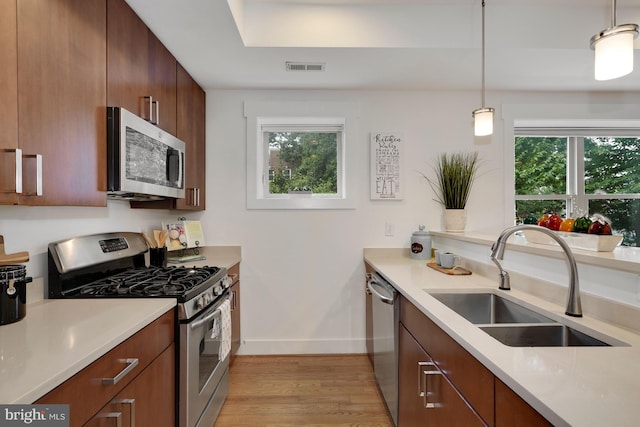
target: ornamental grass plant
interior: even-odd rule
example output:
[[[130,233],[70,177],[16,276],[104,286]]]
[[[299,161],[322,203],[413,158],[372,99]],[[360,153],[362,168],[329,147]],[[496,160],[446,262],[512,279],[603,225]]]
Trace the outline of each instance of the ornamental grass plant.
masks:
[[[436,175],[436,180],[424,176],[436,195],[436,200],[440,203],[447,209],[464,209],[466,205],[478,170],[479,163],[478,152],[461,152],[449,154],[446,153],[440,154],[433,168]]]

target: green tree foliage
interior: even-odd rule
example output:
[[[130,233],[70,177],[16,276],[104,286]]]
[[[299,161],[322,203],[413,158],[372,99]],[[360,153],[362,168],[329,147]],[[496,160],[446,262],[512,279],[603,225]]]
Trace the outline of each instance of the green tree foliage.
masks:
[[[585,150],[585,193],[590,194],[640,194],[640,138],[607,138],[591,137],[584,138]],[[515,175],[516,195],[546,194],[566,194],[566,161],[567,139],[550,137],[517,137],[515,143]],[[625,236],[624,244],[640,246],[640,199],[609,199],[607,200],[590,200],[588,215],[599,213],[609,218],[615,231]],[[527,200],[516,202],[516,215],[521,217],[529,213],[539,216],[547,212],[556,212],[564,216],[565,212],[564,202],[551,200]]]
[[[269,137],[269,148],[279,150],[279,165],[275,169],[274,177],[270,184],[270,193],[275,194],[286,193],[290,190],[310,190],[315,194],[337,194],[337,134],[333,132],[270,132]],[[290,179],[284,176],[282,171],[288,167],[293,171]]]

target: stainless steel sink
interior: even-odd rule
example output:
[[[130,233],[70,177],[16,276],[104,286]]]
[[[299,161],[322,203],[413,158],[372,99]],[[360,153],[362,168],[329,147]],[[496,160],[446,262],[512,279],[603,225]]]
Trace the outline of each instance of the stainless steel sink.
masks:
[[[593,337],[562,324],[548,324],[544,325],[512,325],[507,327],[499,326],[480,326],[480,329],[487,333],[499,341],[508,346],[517,347],[559,347],[582,346],[610,346],[610,345]]]
[[[507,346],[518,347],[564,347],[585,346],[592,347],[615,346],[627,346],[628,344],[610,337],[595,332],[591,333],[585,333],[567,325],[551,318],[518,303],[489,292],[481,293],[463,293],[435,292],[425,289],[430,295],[489,335]]]
[[[429,294],[472,323],[477,324],[531,323],[555,323],[551,319],[512,301],[491,293],[431,293]]]

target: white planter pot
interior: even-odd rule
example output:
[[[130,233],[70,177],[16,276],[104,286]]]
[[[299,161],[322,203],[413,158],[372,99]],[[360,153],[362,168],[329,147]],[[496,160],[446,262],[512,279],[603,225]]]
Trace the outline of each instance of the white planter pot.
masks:
[[[466,224],[466,209],[445,209],[443,215],[445,231],[450,232],[464,232]]]

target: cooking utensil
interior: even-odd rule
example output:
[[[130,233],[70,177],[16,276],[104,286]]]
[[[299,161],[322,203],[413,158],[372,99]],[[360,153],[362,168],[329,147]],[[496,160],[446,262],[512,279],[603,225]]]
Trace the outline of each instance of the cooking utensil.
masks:
[[[4,246],[4,239],[2,235],[0,235],[0,266],[5,265],[20,263],[27,262],[29,261],[29,254],[27,251],[19,252],[11,254],[6,254]]]
[[[150,236],[149,237],[146,233],[142,233],[143,236],[145,240],[151,249],[156,247],[156,243],[152,240]]]

